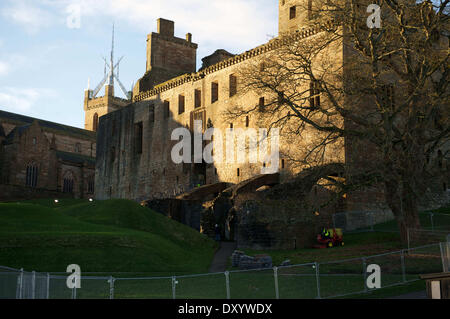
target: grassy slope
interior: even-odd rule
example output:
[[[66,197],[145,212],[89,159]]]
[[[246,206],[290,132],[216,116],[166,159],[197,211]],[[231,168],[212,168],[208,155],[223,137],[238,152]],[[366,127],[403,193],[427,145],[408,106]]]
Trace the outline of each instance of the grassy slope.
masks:
[[[215,243],[192,229],[142,207],[132,201],[114,200],[90,203],[85,201],[63,200],[57,204],[50,200],[42,200],[24,203],[0,204],[0,265],[39,271],[51,271],[64,272],[68,264],[79,264],[83,272],[142,272],[160,275],[207,272],[215,250]]]

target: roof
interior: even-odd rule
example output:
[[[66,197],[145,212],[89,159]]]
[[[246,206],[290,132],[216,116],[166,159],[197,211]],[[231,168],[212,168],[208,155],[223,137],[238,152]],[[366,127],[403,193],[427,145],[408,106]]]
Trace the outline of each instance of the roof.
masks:
[[[17,126],[7,135],[5,140],[4,142],[5,144],[9,144],[13,142],[13,140],[16,135],[21,136],[24,131],[32,125],[30,124],[25,124],[27,125]]]
[[[75,153],[72,153],[60,151],[56,151],[56,154],[57,158],[68,162],[80,164],[87,163],[92,165],[95,166],[95,158]]]
[[[96,132],[94,132],[74,127],[39,119],[18,114],[4,111],[0,110],[0,122],[6,122],[14,124],[18,126],[22,126],[32,124],[35,119],[44,130],[49,131],[55,133],[72,136],[84,139],[95,140],[96,138]]]

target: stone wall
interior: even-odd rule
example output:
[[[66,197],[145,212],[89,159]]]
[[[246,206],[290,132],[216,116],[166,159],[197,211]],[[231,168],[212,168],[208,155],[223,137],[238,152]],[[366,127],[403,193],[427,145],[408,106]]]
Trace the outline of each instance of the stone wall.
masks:
[[[73,198],[73,194],[64,194],[59,192],[42,189],[36,189],[22,186],[12,185],[8,185],[0,184],[0,202],[5,202],[26,200],[56,198],[54,199],[67,198]]]
[[[48,194],[80,198],[93,197],[95,188],[94,181],[95,159],[91,156],[96,144],[95,138],[91,138],[90,133],[79,129],[35,119],[29,124],[30,118],[9,113],[0,119],[1,124],[9,124],[11,119],[24,121],[20,124],[17,120],[16,126],[11,130],[9,136],[1,138],[0,171],[0,184],[5,185],[11,189],[8,193],[7,198],[20,199],[20,188],[27,189],[23,193],[23,198],[38,197]],[[60,195],[64,190],[64,179],[69,176],[74,180],[73,192],[65,195]],[[27,185],[27,172],[32,166],[36,173],[36,185]]]

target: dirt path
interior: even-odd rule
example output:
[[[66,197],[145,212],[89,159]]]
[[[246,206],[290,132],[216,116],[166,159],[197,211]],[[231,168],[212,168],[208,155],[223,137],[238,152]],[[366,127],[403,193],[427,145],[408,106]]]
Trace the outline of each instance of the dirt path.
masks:
[[[216,253],[213,260],[209,271],[213,273],[214,272],[224,272],[226,269],[227,263],[229,258],[237,247],[235,242],[222,242],[221,241],[219,250]]]

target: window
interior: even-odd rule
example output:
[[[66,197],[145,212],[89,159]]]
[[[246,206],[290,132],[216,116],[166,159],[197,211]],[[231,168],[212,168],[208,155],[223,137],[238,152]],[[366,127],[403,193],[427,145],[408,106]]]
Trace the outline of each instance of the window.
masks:
[[[75,148],[75,152],[80,153],[81,153],[81,144],[80,143],[76,143]]]
[[[217,82],[213,82],[211,85],[211,103],[218,101],[219,93],[219,86]]]
[[[163,108],[164,118],[170,118],[170,102],[166,100],[165,102],[164,100]]]
[[[37,143],[37,139],[35,136],[32,140],[33,145],[36,145]]]
[[[310,84],[310,107],[314,108],[315,107],[320,107],[320,94],[319,85],[317,82],[313,81],[311,81]]]
[[[282,159],[281,162],[281,168],[284,169],[285,169],[285,159]]]
[[[152,109],[149,109],[149,123],[152,124],[155,122],[155,113],[154,108],[150,108]]]
[[[116,135],[115,134],[117,124],[115,123],[117,123],[115,119],[114,119],[112,123],[112,136]]]
[[[33,163],[27,166],[26,179],[26,186],[34,188],[38,187],[37,186],[38,173],[38,169],[37,165]]]
[[[178,114],[183,114],[185,111],[185,99],[184,95],[179,95],[179,101],[178,110]]]
[[[194,92],[194,107],[197,108],[201,107],[201,90],[197,89]]]
[[[246,127],[249,127],[249,116],[246,116]]]
[[[441,150],[438,150],[438,166],[439,168],[443,168],[443,154]]]
[[[99,122],[99,118],[97,113],[95,113],[93,117],[93,131],[97,131]]]
[[[283,105],[284,97],[284,93],[283,91],[278,93],[278,97],[277,102],[278,102],[278,106],[282,106]]]
[[[290,18],[291,20],[296,18],[296,6],[292,6],[291,8],[290,6]]]
[[[234,127],[233,123],[230,123],[230,129],[232,130]]]
[[[230,75],[229,78],[229,96],[232,97],[237,94],[237,80],[236,76],[232,75]]]
[[[265,106],[265,98],[263,97],[262,96],[259,100],[259,107],[262,108]]]
[[[68,171],[64,174],[63,185],[63,192],[66,193],[72,193],[74,188],[74,178],[72,172]]]
[[[143,135],[143,126],[142,122],[141,122],[134,124],[135,143],[135,153],[138,154],[142,154]]]
[[[308,0],[308,20],[311,20],[312,16],[312,0]]]
[[[115,147],[112,147],[110,153],[110,160],[112,164],[115,160],[116,155],[116,151]]]
[[[393,107],[395,102],[394,97],[394,90],[393,85],[389,84],[390,85],[385,85],[381,87],[382,92],[382,96],[381,101],[383,105],[381,106],[386,107]]]
[[[237,175],[239,178],[240,174],[240,168],[237,168]]]
[[[95,180],[93,176],[91,176],[88,180],[88,192],[89,194],[93,194],[95,189]]]

